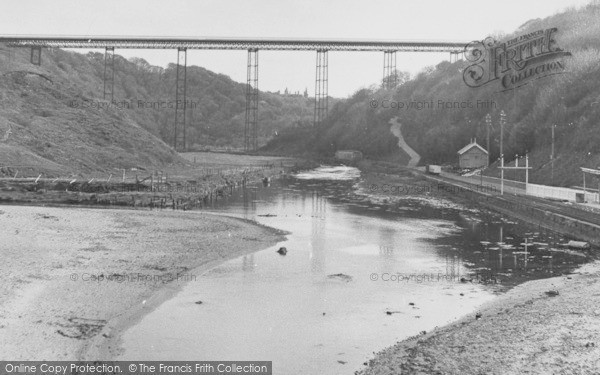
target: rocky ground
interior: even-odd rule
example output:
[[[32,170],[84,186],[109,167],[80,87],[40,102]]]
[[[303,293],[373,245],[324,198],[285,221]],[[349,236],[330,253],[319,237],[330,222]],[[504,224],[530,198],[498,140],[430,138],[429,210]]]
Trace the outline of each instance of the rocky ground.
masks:
[[[594,263],[583,267],[579,272],[570,276],[532,281],[521,285],[483,307],[478,313],[470,315],[451,325],[404,341],[377,354],[359,374],[363,375],[390,374],[597,374],[600,364],[600,263]]]
[[[72,360],[86,357],[85,353],[118,335],[118,324],[135,310],[138,316],[156,305],[158,300],[177,291],[179,287],[200,277],[202,271],[219,262],[273,245],[284,238],[282,233],[248,221],[196,212],[175,212],[168,210],[104,210],[81,208],[57,208],[22,206],[0,206],[0,253],[2,257],[2,271],[0,275],[0,314],[1,360]]]
[[[19,172],[12,177],[3,177],[3,173],[9,171],[12,176],[15,171],[8,168],[0,168],[0,204],[101,206],[106,207],[136,207],[169,208],[177,210],[187,210],[206,207],[211,201],[228,195],[233,188],[247,184],[258,183],[265,179],[278,178],[281,174],[303,167],[307,162],[296,159],[267,156],[245,155],[238,155],[219,153],[198,152],[181,154],[193,164],[183,167],[172,164],[163,170],[121,170],[120,174],[108,174],[97,171],[84,174],[49,177],[36,171],[33,176],[15,178]]]

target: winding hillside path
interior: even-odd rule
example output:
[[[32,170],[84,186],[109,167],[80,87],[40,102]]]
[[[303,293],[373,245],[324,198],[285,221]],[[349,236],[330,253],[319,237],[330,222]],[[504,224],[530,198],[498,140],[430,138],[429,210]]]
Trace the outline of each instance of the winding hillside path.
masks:
[[[389,122],[391,126],[391,131],[398,139],[398,146],[403,150],[409,155],[411,159],[409,161],[407,165],[409,167],[416,167],[420,160],[420,155],[409,146],[405,141],[402,135],[401,128],[401,123],[398,122],[398,118],[394,116]]]

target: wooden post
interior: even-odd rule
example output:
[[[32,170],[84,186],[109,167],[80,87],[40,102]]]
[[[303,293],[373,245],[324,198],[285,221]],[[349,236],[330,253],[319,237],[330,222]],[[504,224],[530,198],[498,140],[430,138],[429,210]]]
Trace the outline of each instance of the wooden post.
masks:
[[[526,161],[525,159],[526,164],[525,189],[525,195],[527,195],[528,179],[529,172],[528,174],[529,169],[528,158],[528,154],[526,154]]]
[[[491,120],[491,116],[489,113],[486,115],[487,135],[487,145],[486,143],[487,151],[487,163],[486,167],[489,167],[490,163],[490,152],[491,154],[490,147],[490,134]]]
[[[500,247],[499,251],[498,255],[499,253],[499,268],[502,269],[503,264],[502,259],[503,261],[503,249],[504,248]]]
[[[502,154],[501,156],[501,195],[503,195],[504,189],[504,158]]]
[[[554,179],[554,151],[555,133],[555,129],[556,125],[554,123],[551,128],[552,132],[552,140],[551,163],[551,182],[553,185]]]
[[[123,184],[125,181],[125,169],[123,169],[123,173],[122,180]]]

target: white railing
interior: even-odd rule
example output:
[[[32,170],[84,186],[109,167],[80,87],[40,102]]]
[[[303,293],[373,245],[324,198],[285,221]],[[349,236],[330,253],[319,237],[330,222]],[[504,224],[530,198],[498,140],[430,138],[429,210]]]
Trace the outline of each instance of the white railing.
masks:
[[[584,190],[560,187],[556,187],[550,186],[533,184],[529,183],[527,186],[527,195],[545,198],[549,198],[572,201],[575,202],[577,201],[577,197],[578,193],[580,196],[585,195],[585,201],[590,202],[599,202],[599,197],[598,193],[584,192]]]

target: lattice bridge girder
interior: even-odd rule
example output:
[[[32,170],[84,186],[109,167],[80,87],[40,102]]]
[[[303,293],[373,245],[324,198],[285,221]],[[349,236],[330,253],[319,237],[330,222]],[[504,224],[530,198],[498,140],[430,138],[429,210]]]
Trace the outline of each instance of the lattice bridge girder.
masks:
[[[175,90],[175,111],[174,134],[174,148],[178,151],[186,151],[186,120],[187,98],[187,81],[186,77],[187,69],[187,49],[183,48],[178,48],[176,75]]]
[[[398,76],[396,66],[396,51],[384,51],[384,65],[382,85],[383,88],[388,89],[394,88],[398,82]]]
[[[327,116],[328,112],[328,50],[319,49],[321,50],[317,50],[316,67],[315,90],[315,102],[313,126],[317,127],[321,125],[323,121]]]
[[[246,104],[244,138],[244,145],[245,151],[256,151],[258,148],[258,99],[259,95],[258,82],[258,49],[248,49],[247,70],[246,100]]]
[[[108,37],[96,36],[51,36],[29,35],[12,35],[10,36],[0,36],[0,43],[5,43],[10,47],[29,47],[36,46],[48,48],[84,48],[89,49],[110,47],[132,49],[174,49],[183,48],[187,49],[246,50],[252,49],[269,50],[297,50],[312,51],[317,50],[342,51],[391,51],[414,52],[461,52],[470,41],[464,41],[455,42],[451,41],[387,40],[380,40],[306,39],[236,38],[185,38],[112,36]]]
[[[103,98],[112,102],[114,98],[114,79],[115,75],[114,58],[114,47],[107,47],[105,50],[104,66],[103,85],[104,89],[103,94]]]

